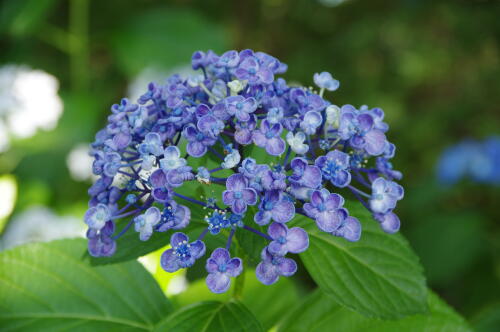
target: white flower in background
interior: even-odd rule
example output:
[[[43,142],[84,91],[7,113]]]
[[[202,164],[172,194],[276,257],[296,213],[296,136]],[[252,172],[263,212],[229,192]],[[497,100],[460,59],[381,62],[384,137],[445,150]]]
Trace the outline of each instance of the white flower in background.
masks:
[[[33,136],[39,129],[46,130],[51,130],[56,126],[63,110],[63,104],[61,99],[58,94],[59,83],[55,77],[41,70],[34,70],[26,66],[12,65],[7,65],[0,68],[0,130],[0,151],[5,150],[8,146],[8,134],[21,138],[27,138]]]
[[[89,144],[79,144],[72,149],[69,153],[66,159],[66,163],[72,178],[77,181],[86,181],[91,180],[93,181],[98,178],[92,173],[92,169],[93,159],[89,154]]]
[[[17,195],[17,183],[14,176],[10,175],[4,175],[0,177],[0,193],[1,197],[0,202],[0,234],[3,229],[4,223],[6,219],[11,213],[14,207],[16,201]]]
[[[85,229],[80,219],[72,216],[59,216],[50,209],[42,206],[35,206],[14,216],[7,226],[0,240],[0,249],[6,249],[27,243],[36,242],[46,242],[58,239],[78,237],[84,237],[85,233]]]

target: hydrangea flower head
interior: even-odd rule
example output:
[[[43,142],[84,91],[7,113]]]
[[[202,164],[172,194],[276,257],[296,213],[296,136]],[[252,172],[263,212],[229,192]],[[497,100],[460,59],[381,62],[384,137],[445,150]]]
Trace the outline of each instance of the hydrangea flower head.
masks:
[[[391,161],[395,154],[395,145],[387,141],[388,127],[382,109],[363,106],[358,109],[351,105],[336,106],[323,95],[327,91],[335,91],[340,85],[327,71],[313,76],[319,90],[299,86],[289,87],[285,79],[277,76],[286,72],[287,66],[275,58],[262,52],[229,50],[220,56],[211,51],[196,51],[192,57],[192,68],[200,72],[189,77],[171,76],[162,84],[150,83],[137,102],[125,99],[112,106],[106,127],[97,133],[89,154],[94,158],[92,170],[99,178],[89,189],[89,208],[83,219],[89,228],[87,233],[89,253],[93,256],[111,256],[117,249],[116,241],[127,232],[134,232],[141,241],[147,241],[156,233],[166,233],[165,239],[170,238],[170,247],[161,255],[161,266],[166,271],[171,272],[190,267],[203,259],[207,273],[206,283],[211,292],[220,293],[227,291],[232,279],[241,274],[246,262],[231,255],[234,235],[259,236],[267,240],[255,269],[258,280],[267,285],[275,283],[280,277],[289,277],[297,271],[297,264],[289,256],[303,252],[309,248],[309,233],[294,224],[297,217],[304,218],[322,232],[341,241],[362,241],[362,221],[349,214],[344,197],[349,195],[358,200],[369,210],[384,232],[393,233],[399,229],[400,221],[394,211],[397,203],[403,196],[403,188],[395,182],[403,175],[393,169]],[[226,248],[211,248],[205,242],[205,236],[227,237]],[[202,227],[195,240],[190,240],[186,234],[193,222]],[[196,208],[205,210],[202,218]]]

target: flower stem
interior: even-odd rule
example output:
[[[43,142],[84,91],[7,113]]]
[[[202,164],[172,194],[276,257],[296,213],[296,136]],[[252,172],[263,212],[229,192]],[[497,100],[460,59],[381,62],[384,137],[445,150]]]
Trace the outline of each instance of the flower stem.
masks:
[[[270,241],[274,240],[270,237],[270,236],[259,231],[249,226],[245,225],[244,224],[243,228],[256,234]]]

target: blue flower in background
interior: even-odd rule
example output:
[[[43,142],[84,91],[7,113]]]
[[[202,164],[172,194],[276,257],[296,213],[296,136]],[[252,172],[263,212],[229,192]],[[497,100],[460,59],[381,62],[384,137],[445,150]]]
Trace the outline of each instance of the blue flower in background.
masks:
[[[328,90],[329,91],[334,91],[338,89],[340,85],[339,81],[334,79],[333,79],[332,75],[328,72],[320,72],[322,73],[317,74],[319,73],[314,74],[314,82],[319,88]]]

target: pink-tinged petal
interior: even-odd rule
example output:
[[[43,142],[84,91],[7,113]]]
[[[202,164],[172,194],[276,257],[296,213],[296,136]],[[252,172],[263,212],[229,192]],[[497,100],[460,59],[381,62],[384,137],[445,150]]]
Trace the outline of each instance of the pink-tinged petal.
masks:
[[[226,181],[226,186],[228,190],[236,191],[240,191],[247,187],[247,179],[241,174],[232,174]]]
[[[280,223],[274,222],[268,228],[268,234],[275,240],[283,236],[284,238],[285,236],[286,238],[288,229],[286,225]]]
[[[206,283],[209,289],[214,293],[220,294],[225,292],[229,289],[230,285],[230,278],[226,274],[218,272],[214,273],[211,273],[207,276],[206,281]]]
[[[239,144],[246,145],[250,144],[252,141],[252,133],[250,130],[246,129],[236,130],[234,137],[235,139]]]
[[[321,171],[318,167],[314,166],[307,166],[305,170],[301,179],[301,182],[306,186],[312,188],[316,188],[320,186],[322,181],[322,175]]]
[[[219,265],[225,264],[229,261],[230,257],[230,255],[228,251],[226,249],[222,248],[216,248],[211,255],[211,259],[212,259]]]
[[[333,235],[337,236],[342,237],[349,241],[354,242],[359,240],[361,235],[361,226],[359,222],[356,218],[349,216],[344,221],[338,229],[334,232],[333,231]]]
[[[184,234],[179,232],[172,234],[170,241],[171,246],[174,248],[178,247],[179,245],[185,241],[187,242],[189,240],[187,236]]]
[[[278,269],[272,263],[268,262],[263,262],[259,263],[256,269],[256,275],[258,280],[262,283],[266,285],[270,285],[274,283],[278,280],[279,276]]]
[[[265,147],[267,143],[267,139],[264,134],[260,131],[254,131],[252,134],[252,138],[254,143],[258,146],[261,147]]]
[[[224,204],[230,206],[234,203],[235,199],[234,197],[234,193],[233,191],[225,190],[222,195]]]
[[[160,263],[163,269],[168,272],[174,272],[178,270],[179,266],[177,262],[177,258],[178,258],[173,249],[168,249],[162,254]]]
[[[287,277],[293,275],[297,270],[297,266],[296,262],[292,259],[286,258],[284,258],[282,262],[279,265],[279,270],[280,274]]]
[[[237,214],[243,214],[247,209],[247,204],[241,199],[236,199],[232,207],[232,211]]]
[[[341,219],[339,214],[335,212],[329,211],[323,211],[325,212],[321,212],[316,215],[316,223],[319,229],[325,232],[331,233],[337,229],[343,220]]]
[[[266,146],[266,152],[274,156],[278,156],[282,154],[285,151],[286,145],[284,140],[278,137],[275,137],[268,140]]]
[[[295,207],[293,203],[288,201],[283,200],[275,205],[272,211],[272,216],[273,220],[279,223],[285,223],[291,220],[295,214]]]
[[[254,189],[250,188],[247,188],[242,190],[242,197],[246,204],[251,205],[255,205],[257,202],[257,197],[258,197],[257,193]]]
[[[262,83],[267,84],[268,84],[272,83],[274,79],[274,75],[272,71],[268,69],[262,69],[258,71],[257,75],[260,79]]]
[[[243,264],[241,259],[236,257],[237,258],[233,258],[227,263],[226,268],[227,269],[226,272],[228,275],[232,277],[236,277],[241,274],[241,273],[243,269]]]
[[[304,251],[308,248],[309,244],[309,240],[307,232],[301,228],[297,227],[293,227],[293,228],[289,230],[286,239],[287,240],[286,245],[287,250],[292,253],[299,253]]]

